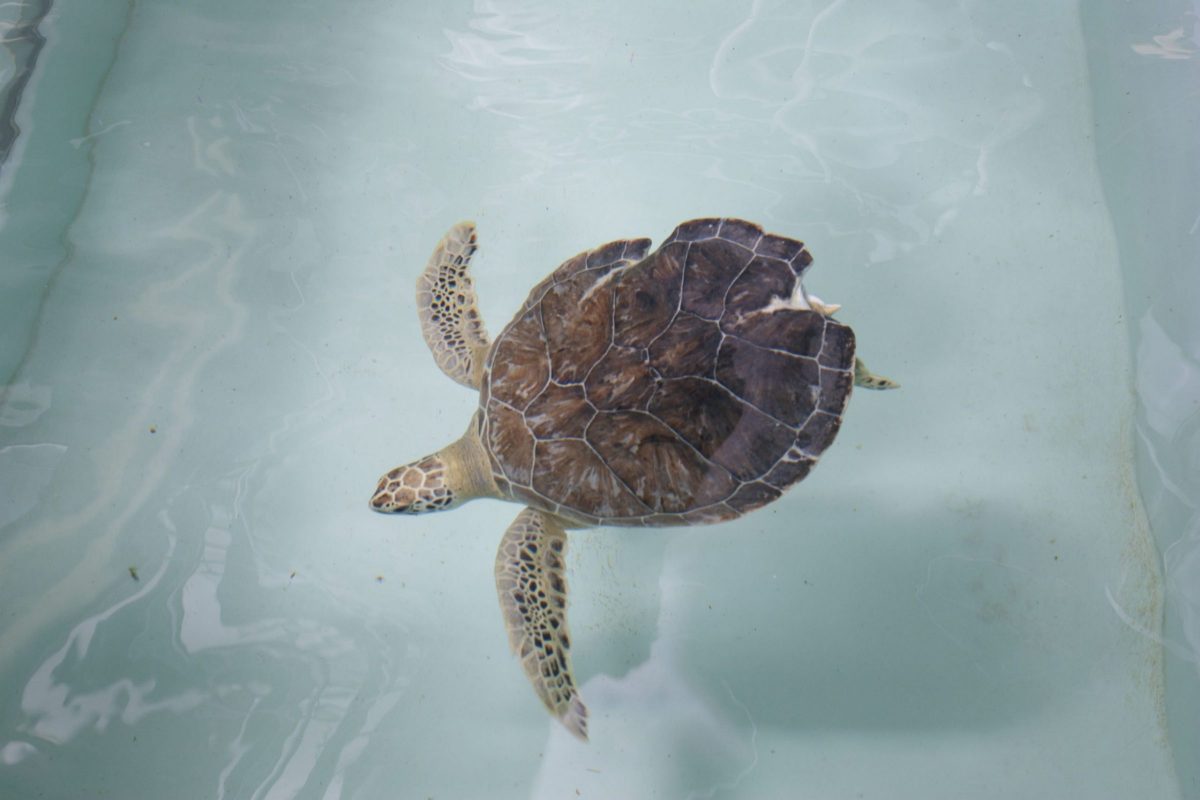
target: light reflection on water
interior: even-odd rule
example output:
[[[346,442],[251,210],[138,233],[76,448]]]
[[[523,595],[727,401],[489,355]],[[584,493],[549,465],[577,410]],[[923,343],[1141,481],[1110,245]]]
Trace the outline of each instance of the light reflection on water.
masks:
[[[767,209],[772,222],[790,222],[798,184],[821,184],[819,208],[804,208],[804,223],[855,237],[871,262],[889,261],[940,234],[964,201],[987,190],[989,161],[994,150],[1031,128],[1044,103],[1028,73],[1006,44],[988,39],[970,9],[906,3],[865,14],[852,3],[769,3],[757,0],[743,17],[730,8],[720,15],[733,26],[725,35],[648,41],[595,27],[597,11],[568,25],[555,9],[503,2],[476,3],[476,13],[461,30],[446,29],[452,48],[439,62],[468,82],[454,88],[475,108],[514,118],[505,133],[527,170],[521,182],[534,184],[566,166],[598,181],[616,157],[639,164],[650,158],[672,161],[676,169],[735,184],[774,196]],[[973,75],[970,82],[953,82],[948,75]],[[595,76],[603,68],[608,80],[598,84]]]

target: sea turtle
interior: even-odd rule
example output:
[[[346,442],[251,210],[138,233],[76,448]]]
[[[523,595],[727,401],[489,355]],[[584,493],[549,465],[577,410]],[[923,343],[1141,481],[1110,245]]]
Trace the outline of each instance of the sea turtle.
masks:
[[[807,474],[837,433],[853,385],[891,389],[896,383],[870,373],[856,357],[853,332],[831,316],[838,308],[806,292],[800,280],[813,259],[800,241],[765,233],[758,225],[736,219],[697,219],[681,224],[653,254],[648,239],[617,240],[569,259],[533,288],[520,311],[495,340],[490,342],[478,308],[469,262],[476,249],[476,227],[467,221],[454,226],[441,240],[417,282],[417,303],[423,335],[441,369],[455,381],[479,392],[478,407],[463,437],[438,452],[384,474],[369,504],[377,511],[416,513],[450,508],[476,497],[492,497],[525,504],[501,540],[495,567],[496,584],[511,645],[543,703],[574,735],[587,739],[587,714],[571,670],[565,571],[566,529],[597,525],[668,526],[727,521],[765,505]]]

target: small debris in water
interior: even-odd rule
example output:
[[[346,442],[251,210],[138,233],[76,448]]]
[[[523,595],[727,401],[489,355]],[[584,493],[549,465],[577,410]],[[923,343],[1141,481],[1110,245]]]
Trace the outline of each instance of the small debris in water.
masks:
[[[136,581],[140,581],[137,567],[132,565],[128,567],[128,571],[132,579]]]
[[[158,431],[156,425],[150,425],[149,430],[150,434],[154,434]]]
[[[384,576],[382,575],[377,575],[374,580],[378,583],[382,583],[384,580]]]

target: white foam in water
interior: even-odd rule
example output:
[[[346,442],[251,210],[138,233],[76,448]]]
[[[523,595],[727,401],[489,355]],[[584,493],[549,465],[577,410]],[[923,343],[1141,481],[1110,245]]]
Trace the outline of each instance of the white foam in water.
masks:
[[[20,143],[0,171],[0,579],[0,796],[228,798],[1195,798],[1194,702],[1198,605],[1181,583],[1196,573],[1196,538],[1156,531],[1167,556],[1165,582],[1147,519],[1184,519],[1198,492],[1170,443],[1195,430],[1196,353],[1171,324],[1127,309],[1118,226],[1094,148],[1088,49],[1118,45],[1085,40],[1076,4],[901,2],[552,3],[499,0],[442,3],[124,2],[56,3],[39,27],[47,40],[19,106]],[[420,337],[412,287],[434,244],[460,218],[479,223],[476,281],[489,331],[499,332],[536,282],[568,256],[619,237],[665,238],[680,221],[699,216],[739,216],[805,242],[815,259],[802,292],[779,308],[832,297],[867,363],[903,388],[854,394],[838,440],[807,479],[769,507],[732,523],[692,529],[571,531],[573,662],[591,713],[587,745],[550,721],[509,652],[492,580],[494,550],[518,507],[487,500],[421,518],[376,515],[366,507],[379,473],[446,445],[464,430],[477,399],[439,372]],[[1182,11],[1118,36],[1120,57],[1178,82],[1197,51]],[[1134,424],[1153,446],[1134,459]]]

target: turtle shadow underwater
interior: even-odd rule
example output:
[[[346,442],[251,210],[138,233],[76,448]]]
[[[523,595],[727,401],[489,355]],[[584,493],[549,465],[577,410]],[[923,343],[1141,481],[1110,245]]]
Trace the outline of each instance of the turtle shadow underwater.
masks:
[[[1048,569],[1006,562],[1003,541],[1030,533],[1021,517],[992,509],[980,519],[967,520],[957,511],[933,504],[899,516],[884,500],[870,501],[825,487],[791,499],[806,521],[803,527],[763,514],[713,529],[698,529],[676,538],[667,558],[689,578],[673,610],[681,676],[735,724],[749,716],[754,722],[800,730],[982,730],[1006,725],[1043,712],[1086,678],[1078,672],[1078,658],[1046,612],[1082,617],[1096,601]]]

